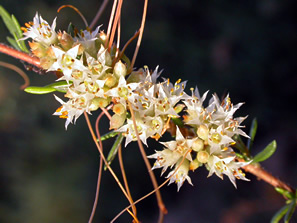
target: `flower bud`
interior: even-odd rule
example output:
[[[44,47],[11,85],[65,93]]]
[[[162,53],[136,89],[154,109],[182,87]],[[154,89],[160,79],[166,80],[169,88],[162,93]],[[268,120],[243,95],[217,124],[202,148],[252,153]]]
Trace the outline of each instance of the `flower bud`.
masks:
[[[59,41],[61,45],[65,51],[70,50],[68,49],[72,48],[74,41],[72,37],[67,33],[64,30],[63,33],[61,32],[58,33],[58,37],[57,35]]]
[[[44,57],[40,59],[40,65],[44,70],[48,70],[52,65],[54,62],[54,60],[48,57]]]
[[[41,44],[38,42],[36,42],[32,41],[34,42],[29,42],[29,46],[30,46],[32,52],[35,56],[40,58],[45,56],[46,52],[46,48]]]
[[[125,112],[126,112],[125,106],[120,103],[116,104],[113,106],[113,112],[116,114],[120,115],[124,113]]]
[[[115,86],[117,82],[117,78],[113,75],[110,73],[108,73],[105,78],[105,85],[110,88],[114,87]]]
[[[206,141],[207,141],[208,137],[209,130],[207,126],[203,125],[200,125],[198,129],[197,128],[197,133],[198,137]]]
[[[197,155],[197,159],[200,163],[204,163],[208,162],[209,158],[209,153],[206,151],[199,151]]]
[[[126,115],[125,113],[121,115],[115,114],[113,115],[110,121],[110,129],[117,129],[123,125],[126,119]]]
[[[94,111],[98,109],[100,107],[105,107],[109,104],[109,100],[104,98],[95,98],[91,101],[91,105],[89,107],[90,111]]]
[[[114,75],[118,78],[122,77],[121,76],[125,77],[127,73],[127,69],[125,65],[120,61],[119,61],[115,64],[114,69]]]
[[[204,147],[204,141],[200,139],[196,139],[193,143],[192,145],[192,149],[197,152],[203,149]]]
[[[192,170],[193,171],[199,167],[199,163],[197,159],[194,159],[194,160],[190,162],[189,170]]]

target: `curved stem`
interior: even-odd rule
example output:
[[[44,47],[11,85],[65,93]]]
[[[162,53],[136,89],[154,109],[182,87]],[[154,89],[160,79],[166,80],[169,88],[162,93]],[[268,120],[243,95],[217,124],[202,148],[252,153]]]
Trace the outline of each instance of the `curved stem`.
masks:
[[[118,155],[120,167],[121,170],[124,183],[128,196],[131,198],[130,203],[131,206],[132,204],[132,209],[133,213],[137,220],[137,210],[135,204],[133,204],[133,200],[131,195],[128,183],[125,171],[122,157],[122,146],[120,146],[118,151]]]
[[[90,25],[90,29],[92,30],[98,21],[106,7],[109,0],[104,0],[104,1],[101,5],[97,13],[92,21]]]
[[[84,16],[83,15],[77,8],[72,5],[63,5],[56,11],[59,13],[61,9],[66,8],[68,7],[72,9],[79,14],[79,15],[83,21],[86,27],[88,27],[88,23]]]
[[[106,166],[117,183],[123,193],[129,202],[129,198],[130,199],[121,183],[120,182],[116,175],[108,163],[106,159],[100,146],[97,141],[97,139],[94,132],[92,127],[88,116],[86,112],[84,112],[84,115],[90,132],[93,140],[104,162]]]
[[[128,210],[131,206],[136,204],[153,194],[158,190],[164,186],[174,175],[179,169],[180,167],[183,163],[188,153],[189,153],[193,150],[188,150],[184,155],[181,161],[174,171],[172,175],[159,186],[152,191],[150,192],[144,196],[135,201],[134,203],[129,206],[128,206],[124,209],[116,216],[115,216],[111,222],[112,223],[122,214],[126,211],[128,211]]]
[[[107,48],[109,42],[110,32],[111,31],[112,25],[114,18],[115,11],[117,3],[117,0],[114,0],[110,17],[107,31],[106,36],[105,48]]]
[[[132,70],[134,66],[136,59],[139,49],[143,34],[145,22],[147,10],[148,0],[145,0],[143,12],[143,15],[141,24],[140,31],[137,43],[133,57],[130,68],[128,73],[130,73]]]
[[[88,223],[91,223],[93,220],[96,210],[98,202],[99,196],[100,187],[101,183],[102,172],[103,162],[102,156],[100,156],[100,161],[99,165],[98,176],[96,190],[95,198],[92,210]],[[104,114],[104,112],[101,112],[99,116],[97,117],[95,125],[96,134],[99,141],[100,147],[103,148],[100,134],[99,127],[99,122]]]
[[[130,102],[128,101],[129,108],[133,122],[135,132],[137,139],[138,145],[142,156],[146,166],[151,179],[153,185],[156,190],[156,197],[158,202],[159,210],[159,221],[160,223],[163,222],[164,214],[168,213],[167,212],[167,210],[162,200],[162,197],[160,191],[159,192],[157,181],[154,174],[151,169],[152,169],[148,159],[147,157],[138,133],[137,126],[133,109]]]
[[[109,37],[109,41],[108,50],[110,52],[111,47],[113,43],[114,38],[117,26],[120,18],[122,5],[123,1],[124,0],[119,0],[118,3],[116,14],[114,19],[114,23],[113,24],[111,33]]]
[[[0,43],[0,53],[3,53],[10,56],[15,57],[13,58],[19,59],[37,67],[42,69],[42,67],[40,65],[40,59],[34,56],[32,56],[26,53],[22,52],[19,51],[15,49],[4,44]]]
[[[0,66],[2,66],[15,71],[16,72],[23,78],[25,82],[20,88],[22,90],[29,86],[30,85],[30,81],[26,73],[22,70],[16,66],[12,64],[7,63],[0,61]]]

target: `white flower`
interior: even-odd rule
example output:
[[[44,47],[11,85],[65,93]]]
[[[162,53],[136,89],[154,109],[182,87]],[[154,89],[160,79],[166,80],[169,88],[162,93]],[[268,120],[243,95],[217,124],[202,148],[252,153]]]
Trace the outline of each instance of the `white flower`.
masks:
[[[71,75],[74,70],[85,71],[87,71],[87,69],[80,60],[76,59],[78,53],[79,45],[76,45],[76,46],[70,49],[66,52],[56,47],[52,46],[52,49],[56,57],[56,60],[48,70],[49,71],[62,71],[65,77],[64,79],[68,82],[72,79]]]
[[[168,142],[159,142],[162,144],[167,148],[177,153],[182,157],[185,155],[187,160],[192,161],[192,158],[189,152],[188,151],[190,150],[193,143],[195,139],[185,139],[180,130],[178,126],[176,129],[176,139]]]
[[[98,39],[99,35],[98,34],[100,27],[99,25],[93,32],[88,30],[84,30],[79,34],[78,32],[78,37],[74,37],[74,40],[77,41],[82,44],[85,49],[88,53],[92,55],[96,55],[96,53],[95,40]]]
[[[171,149],[165,149],[161,151],[155,151],[156,153],[149,156],[148,157],[148,158],[152,158],[156,159],[156,160],[152,168],[152,170],[158,168],[163,168],[161,172],[161,175],[166,171],[168,167],[172,168],[177,162],[180,158],[180,154],[170,150]]]
[[[206,165],[208,167],[209,171],[208,177],[210,177],[214,173],[223,180],[223,174],[227,175],[230,180],[234,186],[235,188],[236,186],[236,181],[235,183],[236,178],[242,180],[249,181],[249,179],[245,178],[245,175],[239,168],[249,164],[251,162],[236,162],[235,160],[235,156],[231,156],[223,158],[219,158],[218,156],[212,155]]]
[[[57,35],[55,31],[56,25],[56,17],[54,20],[51,26],[49,26],[48,22],[44,20],[43,19],[41,16],[38,16],[38,12],[36,12],[36,14],[34,18],[33,19],[33,23],[31,24],[29,23],[28,25],[32,25],[24,32],[24,36],[26,36],[20,40],[24,40],[30,38],[31,38],[35,41],[39,42],[47,46],[48,46],[56,42],[57,40]]]
[[[190,162],[189,161],[185,159],[181,165],[180,164],[180,163],[181,161],[177,164],[176,163],[175,169],[170,172],[167,177],[168,178],[170,178],[169,184],[173,183],[173,182],[177,183],[177,190],[178,192],[180,188],[183,184],[185,180],[187,180],[189,184],[193,185],[189,176],[188,175],[190,164]],[[180,166],[179,168],[179,164]]]
[[[125,148],[131,141],[137,141],[137,138],[134,126],[133,120],[131,119],[127,119],[127,123],[117,130],[117,132],[123,132],[123,134],[126,138],[125,144]],[[146,133],[148,127],[147,126],[139,116],[139,113],[134,111],[135,115],[137,129],[139,136],[140,140],[147,146],[147,142],[146,141],[148,137]]]

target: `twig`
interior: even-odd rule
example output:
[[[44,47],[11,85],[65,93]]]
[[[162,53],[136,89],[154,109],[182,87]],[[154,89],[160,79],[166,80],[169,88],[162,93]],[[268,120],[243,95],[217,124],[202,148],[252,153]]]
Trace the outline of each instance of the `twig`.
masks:
[[[135,204],[133,204],[133,200],[131,194],[128,183],[125,171],[122,157],[122,146],[119,146],[118,155],[120,167],[121,170],[124,183],[128,196],[131,198],[130,205],[132,205],[132,209],[133,213],[137,220],[137,210]],[[137,221],[138,223],[138,220]]]
[[[104,0],[104,1],[101,5],[96,15],[92,21],[90,25],[90,29],[92,30],[97,22],[98,22],[99,19],[106,7],[109,0]]]
[[[257,178],[266,182],[274,187],[278,187],[286,190],[290,192],[295,193],[295,190],[286,183],[275,177],[266,171],[258,164],[249,164],[249,165],[242,167],[245,171],[250,173],[256,176]]]
[[[155,189],[144,196],[135,201],[132,205],[128,206],[124,209],[116,216],[115,216],[111,222],[112,223],[122,214],[130,208],[131,206],[136,204],[153,194],[158,190],[164,186],[174,175],[179,169],[180,167],[183,163],[185,159],[189,152],[190,154],[191,150],[188,150],[184,155],[181,161],[174,171],[172,175],[166,180],[157,188],[155,188]]]
[[[26,73],[22,70],[16,66],[15,65],[3,62],[0,61],[0,66],[2,66],[15,71],[16,72],[23,78],[25,82],[20,88],[22,90],[29,86],[30,85],[30,81]]]
[[[21,52],[15,49],[4,44],[0,43],[0,53],[4,53],[5,54],[21,60],[26,62],[37,67],[42,69],[42,67],[40,65],[40,59],[36,57],[23,52]]]
[[[143,34],[145,23],[146,16],[147,10],[148,0],[145,0],[143,12],[143,15],[141,24],[140,31],[137,43],[133,57],[130,68],[128,73],[130,73],[132,70],[134,66],[136,59],[139,49]]]
[[[130,199],[121,183],[116,175],[108,163],[103,153],[102,149],[99,144],[98,145],[97,139],[92,127],[87,113],[85,112],[84,111],[84,115],[90,132],[93,140],[104,162],[111,174],[117,183],[123,193],[129,202],[129,198]]]
[[[88,223],[91,223],[93,220],[96,210],[98,202],[100,188],[101,182],[102,170],[103,164],[103,160],[101,155],[100,157],[100,161],[99,165],[98,176],[96,190],[95,198],[92,210]],[[103,110],[98,117],[97,117],[95,125],[95,129],[97,137],[99,141],[100,147],[103,148],[100,134],[99,127],[99,122],[104,114]]]
[[[151,166],[149,162],[144,149],[138,133],[137,126],[133,109],[130,102],[128,100],[129,109],[131,113],[132,121],[133,119],[134,130],[136,135],[139,148],[144,161],[147,168],[153,185],[156,190],[156,197],[158,202],[159,210],[159,223],[163,222],[164,214],[168,213],[167,212],[167,210],[162,200],[162,197],[160,191],[156,188],[158,188],[158,185],[154,174],[151,169]]]

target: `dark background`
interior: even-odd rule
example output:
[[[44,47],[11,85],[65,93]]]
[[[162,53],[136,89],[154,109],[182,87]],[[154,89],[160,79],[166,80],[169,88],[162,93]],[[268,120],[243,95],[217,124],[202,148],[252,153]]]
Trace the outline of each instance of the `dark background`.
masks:
[[[296,1],[284,0],[230,1],[163,0],[149,2],[148,14],[144,36],[136,63],[137,68],[146,65],[153,69],[158,65],[163,69],[163,77],[169,77],[173,83],[179,78],[188,81],[188,88],[198,85],[201,93],[209,89],[211,93],[217,92],[219,96],[229,93],[234,104],[241,102],[246,104],[235,114],[239,116],[250,115],[245,122],[247,132],[253,118],[258,117],[259,128],[252,153],[256,154],[273,140],[277,140],[278,148],[274,155],[262,164],[265,169],[296,187],[297,159],[296,105],[297,87],[296,62],[296,22],[293,16],[296,10]],[[52,95],[31,95],[19,90],[23,80],[15,73],[0,66],[0,222],[46,223],[61,222],[87,222],[92,207],[95,191],[99,159],[97,150],[91,139],[83,117],[65,131],[64,121],[51,115],[59,105]],[[178,194],[175,185],[166,186],[161,189],[168,212],[164,223],[194,222],[204,223],[213,222],[230,223],[253,222],[268,222],[276,211],[284,204],[284,199],[275,192],[273,188],[251,175],[247,175],[251,182],[238,181],[236,190],[227,178],[223,181],[214,176],[207,179],[207,171],[202,168],[190,174],[194,187],[185,183]],[[37,10],[50,24],[56,15],[58,7],[64,4],[71,4],[78,7],[90,23],[102,1],[89,0],[83,1],[32,1],[13,1],[1,0],[1,5],[16,16],[21,24],[31,21]],[[133,197],[138,198],[153,190],[150,181],[136,143],[131,143],[123,152],[124,161]],[[94,222],[108,222],[128,204],[108,172],[104,172],[97,213]],[[122,46],[134,33],[140,25],[143,3],[139,1],[125,1],[123,6],[122,21]],[[158,210],[155,197],[151,196],[138,205],[139,218],[144,222],[157,222]],[[70,9],[63,9],[57,16],[58,29],[66,29],[70,20],[80,28],[84,28],[82,21],[76,13]],[[56,80],[52,75],[41,76],[32,72],[28,72],[32,85],[45,85]],[[99,24],[106,30],[112,3],[110,2]],[[150,139],[147,154],[151,154],[162,147]],[[0,42],[6,42],[7,30],[1,20],[0,25]],[[22,68],[22,63],[1,53],[0,60],[13,63]],[[131,217],[125,213],[117,222],[131,222]],[[102,132],[107,131],[107,122],[105,119],[100,126]],[[126,54],[132,58],[134,46],[132,44]],[[117,161],[112,164],[116,172],[120,175]],[[111,146],[112,141],[106,141],[103,146],[107,149]],[[92,121],[97,116],[99,112],[94,112]],[[158,178],[159,182],[163,182],[165,178]],[[292,222],[296,221],[296,215]]]

